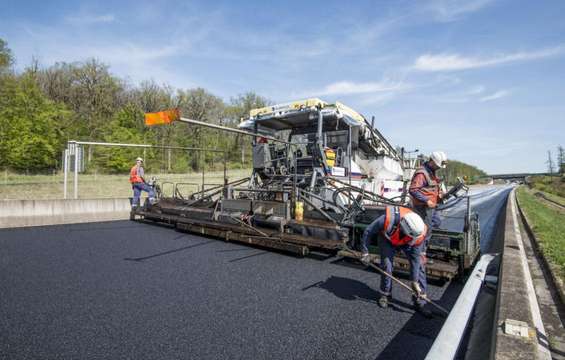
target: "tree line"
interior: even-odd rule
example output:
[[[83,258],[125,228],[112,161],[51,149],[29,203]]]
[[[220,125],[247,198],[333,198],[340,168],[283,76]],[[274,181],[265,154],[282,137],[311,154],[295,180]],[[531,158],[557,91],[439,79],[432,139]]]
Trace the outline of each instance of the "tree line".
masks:
[[[565,174],[565,150],[560,144],[557,149],[555,160],[553,158],[551,150],[548,150],[547,154],[548,156],[546,163],[548,172],[550,175],[557,174],[561,175]]]
[[[249,154],[250,143],[248,138],[184,124],[174,123],[168,126],[148,127],[144,125],[144,113],[158,111],[169,108],[179,108],[183,116],[207,122],[234,127],[253,108],[265,106],[270,103],[265,97],[249,92],[231,98],[228,102],[202,88],[177,89],[151,81],[146,81],[133,85],[111,73],[108,66],[95,59],[72,63],[60,63],[44,68],[35,61],[19,74],[13,69],[14,57],[4,40],[0,39],[0,169],[9,169],[14,171],[39,172],[61,168],[61,153],[68,140],[79,140],[210,148],[225,150],[231,166],[241,166],[242,155]],[[183,171],[200,169],[205,161],[210,164],[217,160],[212,153],[174,151],[172,164],[168,152],[157,150],[144,152],[154,170]],[[128,170],[134,158],[139,156],[139,149],[126,149],[87,147],[84,152],[91,168],[111,172],[122,172]]]
[[[450,159],[447,163],[446,168],[439,171],[439,175],[442,176],[448,185],[455,185],[457,182],[457,178],[460,177],[468,184],[473,184],[477,183],[486,178],[487,174],[480,169],[474,166],[455,160]]]
[[[108,66],[95,59],[71,63],[60,63],[47,67],[42,67],[35,61],[18,74],[14,69],[14,56],[4,40],[0,39],[0,169],[33,173],[51,171],[61,168],[62,151],[69,140],[79,140],[122,143],[150,144],[189,147],[214,148],[226,151],[228,164],[231,168],[246,166],[244,162],[251,154],[251,145],[248,137],[180,123],[173,123],[167,126],[146,127],[144,123],[144,113],[171,108],[179,108],[183,116],[202,121],[233,127],[237,126],[241,118],[247,116],[250,109],[269,105],[271,101],[251,91],[232,98],[226,101],[202,88],[178,89],[149,80],[133,85],[111,73]],[[172,157],[165,151],[116,148],[86,147],[84,153],[88,171],[94,171],[122,173],[128,170],[136,156],[145,156],[149,171],[183,172],[192,170],[209,169],[216,163],[222,163],[214,153],[203,153],[184,151],[174,151]],[[471,180],[486,174],[473,166],[451,160],[443,175],[451,182],[458,176],[466,176]]]

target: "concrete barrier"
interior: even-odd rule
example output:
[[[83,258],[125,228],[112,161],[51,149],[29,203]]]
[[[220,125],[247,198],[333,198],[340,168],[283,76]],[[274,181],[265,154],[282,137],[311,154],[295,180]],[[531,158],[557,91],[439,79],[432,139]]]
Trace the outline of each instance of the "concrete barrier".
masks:
[[[495,336],[493,358],[499,360],[532,359],[550,359],[546,333],[541,320],[540,311],[533,285],[518,221],[515,196],[515,190],[512,191],[507,202],[505,225],[504,244],[498,284],[497,312],[495,317],[497,330]]]
[[[0,200],[0,228],[46,225],[114,220],[129,219],[130,203],[128,198],[120,198],[116,199],[69,199],[47,200]]]

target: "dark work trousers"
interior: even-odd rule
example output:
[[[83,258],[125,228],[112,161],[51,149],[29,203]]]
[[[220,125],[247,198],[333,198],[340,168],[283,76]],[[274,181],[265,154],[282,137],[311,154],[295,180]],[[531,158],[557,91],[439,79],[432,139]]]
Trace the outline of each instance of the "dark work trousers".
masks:
[[[427,262],[426,254],[428,246],[432,233],[432,220],[434,209],[429,208],[426,206],[415,206],[412,210],[416,213],[422,218],[428,229],[424,241],[421,246],[420,258],[420,269],[418,278],[418,282],[423,292],[423,293],[427,293],[426,261]]]
[[[410,281],[418,281],[420,268],[420,253],[423,243],[418,246],[411,246],[407,245],[395,247],[383,235],[379,234],[379,246],[381,261],[381,268],[389,274],[392,274],[393,268],[393,262],[394,256],[397,251],[402,251],[409,261],[410,267]],[[386,296],[390,295],[392,288],[392,282],[391,278],[381,273],[381,281],[380,286],[381,294]]]
[[[150,199],[154,199],[155,197],[155,193],[153,187],[150,186],[145,183],[133,183],[132,186],[133,191],[134,195],[133,198],[132,205],[137,206],[141,205],[140,204],[140,198],[142,191],[143,191],[147,192]]]

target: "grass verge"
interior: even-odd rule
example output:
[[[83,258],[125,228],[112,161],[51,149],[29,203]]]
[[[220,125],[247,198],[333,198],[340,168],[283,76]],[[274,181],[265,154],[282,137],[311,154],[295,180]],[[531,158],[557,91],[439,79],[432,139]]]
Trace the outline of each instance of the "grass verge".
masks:
[[[539,190],[545,193],[549,193],[561,197],[565,197],[565,175],[560,176],[535,176],[530,179],[530,184],[534,189]]]
[[[556,209],[550,207],[537,198],[529,191],[522,186],[517,189],[517,195],[520,206],[526,215],[539,243],[540,250],[549,262],[553,263],[559,271],[559,275],[562,280],[565,280],[565,213]]]
[[[63,199],[63,173],[53,175],[10,175],[0,181],[0,200],[14,199],[19,200]],[[115,175],[109,175],[79,174],[78,189],[79,198],[87,199],[102,198],[124,198],[132,196],[132,190],[129,181],[129,174]],[[164,194],[168,196],[172,194],[173,185],[169,183],[190,183],[178,187],[182,194],[194,192],[200,189],[202,181],[202,173],[189,173],[187,174],[148,174],[147,178],[155,175],[160,183],[169,182],[162,187]],[[204,182],[207,188],[214,185],[223,183],[223,171],[209,171],[204,173]],[[250,176],[251,169],[229,169],[227,174],[229,181],[235,180]],[[68,197],[73,198],[73,174],[71,173],[68,180]]]
[[[563,206],[565,206],[565,198],[546,192],[542,192],[547,198],[560,204]]]

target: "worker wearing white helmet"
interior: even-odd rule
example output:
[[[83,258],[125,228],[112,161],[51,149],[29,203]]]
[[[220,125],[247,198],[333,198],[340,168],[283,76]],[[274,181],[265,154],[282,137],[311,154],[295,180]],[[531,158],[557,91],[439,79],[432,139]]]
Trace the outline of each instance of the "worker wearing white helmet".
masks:
[[[431,262],[427,257],[426,252],[431,234],[432,224],[439,227],[439,219],[436,215],[434,210],[441,201],[443,194],[443,187],[440,179],[436,176],[436,171],[447,166],[447,155],[442,151],[434,151],[430,156],[429,160],[423,163],[421,167],[416,170],[412,178],[409,190],[414,212],[420,216],[428,228],[422,248],[420,266],[420,273],[418,281],[421,289],[425,293],[427,288],[426,269],[426,264]]]
[[[425,206],[429,208],[435,208],[441,199],[441,181],[436,175],[436,171],[441,168],[445,168],[447,164],[447,157],[445,153],[441,151],[435,151],[430,156],[429,160],[425,162],[420,168],[416,170],[412,178],[409,191],[413,202],[414,207]]]
[[[140,203],[140,197],[143,190],[148,193],[150,203],[153,203],[155,198],[155,193],[153,187],[148,185],[145,180],[144,175],[143,160],[140,156],[136,160],[136,164],[131,168],[129,181],[131,182],[133,192],[132,207],[137,207]]]
[[[408,208],[395,206],[388,206],[384,214],[371,223],[365,230],[361,240],[362,262],[369,263],[368,245],[377,237],[381,260],[381,267],[387,274],[392,274],[394,256],[399,249],[405,254],[410,264],[410,277],[413,288],[418,295],[413,297],[414,306],[416,310],[427,317],[431,317],[431,312],[424,308],[425,301],[421,298],[424,296],[418,284],[421,248],[427,232],[427,228],[420,216]],[[382,274],[381,278],[379,306],[386,308],[391,300],[392,281],[389,276]]]

